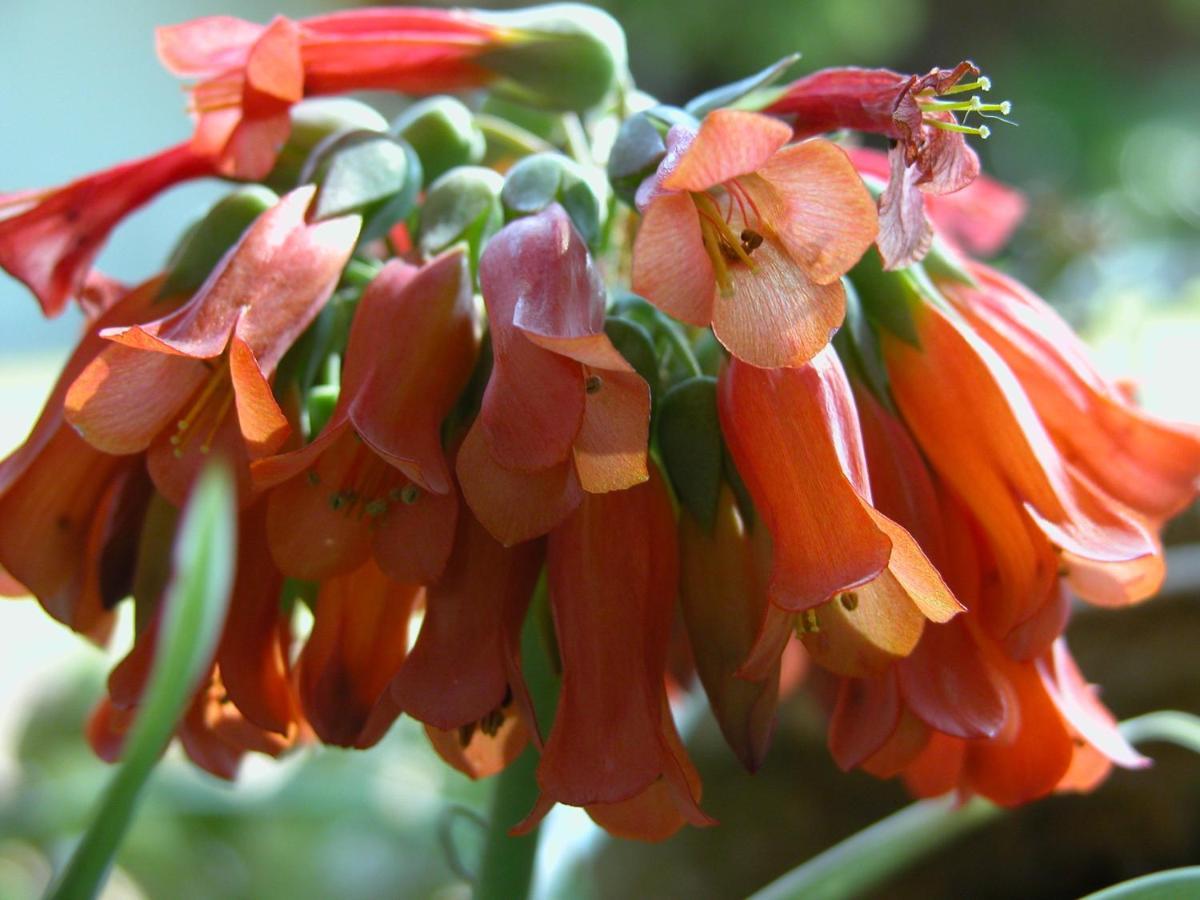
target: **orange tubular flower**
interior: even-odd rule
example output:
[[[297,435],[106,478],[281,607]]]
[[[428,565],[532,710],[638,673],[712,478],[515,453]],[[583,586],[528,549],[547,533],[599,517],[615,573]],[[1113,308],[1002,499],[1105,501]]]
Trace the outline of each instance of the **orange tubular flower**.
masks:
[[[1043,610],[1060,571],[1092,581],[1091,595],[1119,596],[1129,603],[1153,591],[1161,577],[1162,562],[1159,542],[1139,517],[1108,495],[1058,451],[1017,379],[993,349],[955,317],[928,303],[912,307],[912,321],[919,347],[886,332],[880,337],[893,394],[901,413],[936,472],[967,506],[982,527],[999,576],[997,589],[983,611],[988,628],[996,638],[1008,637]]]
[[[774,731],[780,684],[780,660],[770,667],[762,679],[752,680],[735,677],[753,647],[768,607],[765,564],[769,564],[769,538],[761,526],[752,536],[737,509],[732,490],[723,485],[711,534],[683,509],[679,523],[681,605],[697,673],[703,685],[715,717],[730,747],[748,770],[754,772],[762,765]]]
[[[177,311],[148,324],[105,329],[100,335],[114,343],[91,361],[70,386],[65,398],[66,418],[95,448],[118,456],[146,451],[149,472],[161,494],[180,506],[197,471],[214,448],[226,455],[236,470],[243,499],[250,497],[248,460],[273,453],[291,430],[271,391],[269,380],[280,358],[318,312],[334,288],[356,240],[361,219],[351,215],[311,225],[303,220],[315,189],[307,186],[294,191],[258,219],[188,303]]]
[[[712,325],[716,337],[739,359],[763,367],[803,365],[825,346],[844,318],[845,296],[839,278],[856,263],[878,233],[875,209],[868,192],[843,151],[828,141],[816,140],[785,147],[792,133],[787,126],[762,115],[732,110],[710,112],[696,132],[675,125],[667,136],[668,152],[658,170],[638,191],[638,205],[644,215],[635,243],[631,287],[673,317],[698,326]]]
[[[197,152],[216,160],[222,174],[257,180],[267,175],[290,131],[289,108],[304,97],[362,90],[388,90],[411,94],[439,93],[482,86],[496,77],[473,60],[496,46],[507,30],[456,10],[381,8],[340,12],[296,21],[280,16],[266,26],[227,16],[208,17],[157,30],[157,50],[162,63],[176,76],[201,79],[192,90],[192,109],[199,119],[193,145]]]
[[[323,432],[303,449],[253,463],[254,484],[263,488],[276,485],[269,495],[268,532],[272,553],[286,575],[316,580],[356,569],[372,556],[385,573],[399,582],[428,584],[440,577],[453,543],[458,505],[441,441],[441,425],[464,389],[477,357],[478,337],[470,274],[464,251],[448,252],[419,269],[396,260],[384,267],[362,295],[349,336],[339,401]]]
[[[149,491],[141,456],[115,457],[100,452],[81,439],[64,419],[64,400],[72,383],[109,345],[99,334],[105,329],[133,324],[177,305],[173,300],[156,301],[161,281],[156,279],[132,290],[91,325],[70,357],[29,438],[0,465],[0,566],[25,587],[16,594],[33,593],[50,615],[79,632],[98,640],[105,638],[111,622],[109,610],[127,594],[132,573],[137,536]]]
[[[546,533],[571,513],[585,495],[620,490],[645,481],[650,405],[649,388],[614,347],[604,332],[605,288],[582,239],[559,204],[552,204],[540,213],[509,224],[489,242],[480,262],[480,281],[488,313],[494,362],[479,414],[463,442],[456,464],[463,496],[478,519],[502,544],[511,545]]]
[[[1157,528],[1195,499],[1200,482],[1200,427],[1165,423],[1137,409],[1119,388],[1098,373],[1083,342],[1049,305],[1018,283],[981,264],[968,263],[968,270],[978,283],[978,287],[955,283],[941,284],[945,296],[1013,371],[1060,452],[1106,493],[1142,515]]]
[[[558,706],[536,775],[543,795],[523,826],[534,824],[556,801],[585,807],[602,825],[620,834],[663,839],[687,822],[699,825],[712,824],[698,807],[699,783],[675,732],[665,694],[667,649],[677,587],[677,550],[672,506],[662,479],[654,469],[648,482],[627,490],[585,496],[578,508],[550,536],[548,555],[550,595],[563,672]]]
[[[408,646],[408,626],[414,608],[420,600],[422,589],[418,586],[400,584],[386,577],[371,561],[350,574],[329,579],[322,585],[315,609],[313,630],[297,662],[299,694],[304,714],[317,736],[327,744],[363,749],[378,743],[400,712],[387,688],[403,664]]]
[[[445,576],[426,590],[425,616],[416,642],[391,687],[392,697],[402,711],[440,731],[456,731],[462,751],[469,747],[477,729],[491,738],[512,718],[507,712],[514,702],[521,721],[512,725],[524,734],[537,736],[536,723],[520,666],[520,632],[544,557],[543,542],[531,542],[504,549],[465,509],[460,511],[458,532]]]
[[[910,534],[872,506],[869,480],[851,388],[833,349],[829,347],[802,368],[764,370],[732,359],[720,379],[718,395],[722,431],[738,469],[773,539],[773,559],[768,594],[771,602],[756,646],[742,673],[757,678],[780,656],[793,626],[803,634],[807,649],[818,664],[844,675],[871,675],[914,650],[926,620],[945,623],[962,609]]]
[[[973,89],[988,90],[991,84],[972,63],[964,61],[952,69],[934,69],[922,76],[902,74],[883,69],[841,68],[820,71],[794,82],[763,111],[790,118],[797,138],[845,128],[884,135],[891,139],[889,183],[880,201],[879,249],[887,269],[903,268],[922,258],[929,249],[934,233],[925,215],[923,194],[942,195],[962,189],[979,175],[979,159],[964,140],[967,133],[988,137],[988,126],[971,127],[957,122],[955,112],[1009,112],[1009,103],[983,104],[976,98],[960,102],[942,100],[939,95],[956,95]],[[968,77],[977,79],[969,83],[962,83]]]
[[[23,283],[36,295],[46,316],[59,315],[72,297],[79,298],[93,262],[110,233],[125,217],[168,188],[185,181],[215,174],[212,163],[185,143],[159,153],[81,178],[60,188],[0,195],[0,266]]]

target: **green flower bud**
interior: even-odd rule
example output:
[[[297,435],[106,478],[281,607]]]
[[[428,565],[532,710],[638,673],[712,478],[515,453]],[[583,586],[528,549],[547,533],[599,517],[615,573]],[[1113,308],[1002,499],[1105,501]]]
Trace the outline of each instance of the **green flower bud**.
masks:
[[[414,149],[420,159],[426,183],[430,183],[455,166],[476,164],[482,161],[486,146],[484,135],[475,123],[472,114],[462,102],[452,97],[438,96],[419,101],[406,109],[393,123],[392,133],[406,140]]]
[[[582,236],[588,244],[594,244],[599,236],[601,223],[607,207],[608,186],[595,170],[590,170],[563,155],[555,153],[539,153],[522,159],[508,171],[501,195],[501,200],[510,219],[539,212],[551,203],[557,202],[561,204]]]
[[[488,15],[489,20],[512,31],[512,37],[498,48],[480,55],[476,62],[503,77],[492,89],[498,94],[538,107],[565,110],[584,111],[602,102],[628,68],[624,32],[611,16],[591,6],[563,3]]]
[[[415,152],[405,141],[373,131],[351,131],[332,136],[315,149],[301,177],[319,184],[313,215],[319,219],[355,213],[363,215],[364,223],[360,240],[365,242],[384,235],[397,222],[405,218],[413,209],[422,184],[421,164]]]
[[[275,205],[279,198],[272,190],[256,185],[248,185],[237,189],[217,202],[206,215],[189,229],[171,254],[160,296],[169,296],[190,294],[197,290],[224,255],[239,239],[252,222],[263,212]]]
[[[360,102],[343,98],[316,98],[302,101],[291,109],[291,132],[271,172],[263,182],[281,195],[300,184],[300,174],[314,149],[331,135],[351,130],[385,132],[388,126],[386,119],[372,107]]]
[[[465,242],[469,245],[471,262],[474,267],[485,242],[503,226],[503,213],[500,197],[504,182],[503,176],[493,170],[474,166],[462,166],[449,170],[430,186],[420,214],[419,246],[424,255],[431,256],[459,242]]]

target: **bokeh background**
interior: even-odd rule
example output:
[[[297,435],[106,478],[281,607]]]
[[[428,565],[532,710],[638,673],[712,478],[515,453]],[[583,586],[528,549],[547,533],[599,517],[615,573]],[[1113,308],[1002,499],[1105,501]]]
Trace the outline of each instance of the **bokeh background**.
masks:
[[[1195,0],[1017,0],[983,5],[931,0],[783,0],[658,2],[611,0],[601,3],[625,25],[637,83],[667,102],[679,102],[799,49],[809,67],[854,64],[918,71],[971,57],[993,78],[995,97],[1013,100],[1015,127],[998,126],[981,150],[987,171],[1027,192],[1031,214],[1000,262],[1052,300],[1091,339],[1107,371],[1135,382],[1147,407],[1172,418],[1200,421],[1200,3]],[[311,750],[281,764],[253,761],[236,789],[194,772],[172,754],[157,775],[105,896],[136,898],[466,897],[488,793],[437,763],[410,722],[369,753]],[[735,897],[750,890],[906,802],[899,787],[835,771],[823,747],[820,718],[803,698],[789,705],[764,771],[753,777],[737,771],[709,719],[684,710],[689,745],[705,779],[705,807],[723,823],[716,830],[687,832],[658,847],[614,844],[571,809],[552,814],[539,864],[542,897]],[[297,17],[333,7],[317,0],[135,0],[108,4],[76,0],[0,0],[0,191],[51,185],[186,138],[189,130],[179,86],[155,62],[152,26],[221,11],[265,20],[278,11]],[[1154,869],[1200,862],[1200,761],[1168,748],[1152,748],[1158,764],[1147,773],[1119,773],[1094,796],[1056,798],[1012,815],[916,867],[887,889],[886,896],[1066,897]],[[36,897],[76,836],[110,770],[90,756],[79,729],[108,667],[130,640],[124,631],[107,652],[85,644],[46,618],[30,600],[0,604],[0,898]],[[1162,598],[1137,610],[1076,616],[1069,634],[1076,657],[1120,718],[1168,707],[1200,712],[1200,523],[1194,509],[1169,530],[1171,577]],[[80,325],[71,314],[47,323],[22,288],[0,275],[0,452],[23,440]],[[99,263],[120,278],[141,279],[161,265],[176,234],[220,192],[214,184],[180,187],[123,226]]]

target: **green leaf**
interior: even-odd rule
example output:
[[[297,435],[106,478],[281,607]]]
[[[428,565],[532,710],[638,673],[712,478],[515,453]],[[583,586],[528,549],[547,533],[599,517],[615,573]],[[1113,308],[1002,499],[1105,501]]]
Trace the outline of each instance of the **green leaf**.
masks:
[[[631,321],[609,316],[605,322],[605,333],[624,358],[647,383],[651,391],[652,401],[657,400],[660,389],[658,361],[651,335],[640,325]]]
[[[909,269],[896,271],[886,271],[876,250],[871,247],[849,274],[849,279],[862,302],[863,313],[878,327],[886,329],[900,339],[915,346],[919,344],[911,313],[911,304],[919,298],[921,292]]]
[[[1117,884],[1088,895],[1083,900],[1176,900],[1200,897],[1200,866],[1191,866],[1157,872]]]
[[[455,166],[476,164],[482,161],[486,147],[485,135],[475,122],[472,113],[460,100],[447,96],[436,96],[419,101],[406,109],[393,124],[392,133],[402,138],[412,146],[420,160],[425,182],[430,183]]]
[[[712,89],[694,98],[685,105],[685,110],[697,118],[703,118],[707,113],[719,108],[734,106],[740,100],[750,94],[774,83],[787,73],[800,59],[800,53],[793,53],[752,75],[735,82]]]
[[[282,195],[302,183],[301,174],[305,169],[314,150],[333,135],[355,130],[364,130],[382,133],[387,131],[388,123],[379,112],[367,104],[347,98],[335,97],[308,98],[292,107],[291,114],[291,131],[271,172],[263,182]]]
[[[461,241],[467,241],[471,248],[471,259],[473,269],[485,242],[503,225],[503,212],[499,198],[505,180],[499,173],[487,168],[472,166],[463,166],[452,169],[440,178],[430,187],[421,211],[419,244],[424,255],[431,256]]]
[[[594,245],[600,231],[602,211],[607,205],[607,184],[602,180],[595,179],[584,167],[567,157],[557,153],[539,153],[523,158],[508,171],[500,197],[510,219],[538,212],[556,201],[561,204],[587,244]]]
[[[278,195],[265,187],[250,185],[235,190],[217,202],[202,219],[189,229],[172,254],[168,264],[166,277],[158,295],[164,297],[192,294],[199,288],[224,255],[241,237],[258,216],[278,202]]]
[[[174,551],[174,572],[163,610],[156,652],[143,700],[127,739],[120,767],[110,781],[89,826],[50,895],[54,900],[82,900],[96,896],[135,812],[142,789],[175,730],[200,681],[211,665],[225,616],[234,575],[236,519],[235,487],[229,471],[214,465],[201,474],[188,503]]]
[[[321,219],[354,213],[364,215],[364,225],[360,241],[365,242],[380,237],[412,210],[422,183],[420,160],[410,146],[403,140],[368,130],[358,130],[337,135],[314,150],[308,177],[318,182],[320,187],[315,203],[314,217]]]
[[[636,191],[644,179],[655,172],[666,153],[666,148],[663,133],[645,113],[639,113],[627,119],[621,124],[607,163],[607,174],[614,191],[628,204],[633,205]]]
[[[679,499],[696,520],[711,532],[714,523],[721,485],[724,449],[717,409],[716,380],[708,376],[697,376],[675,385],[663,396],[658,413],[657,430],[658,444],[665,469]]]

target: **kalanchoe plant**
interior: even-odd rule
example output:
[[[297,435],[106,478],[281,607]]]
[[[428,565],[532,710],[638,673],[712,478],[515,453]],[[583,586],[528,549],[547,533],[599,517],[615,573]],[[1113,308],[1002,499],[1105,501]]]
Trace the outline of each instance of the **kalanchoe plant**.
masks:
[[[1022,213],[1020,195],[982,177],[968,138],[988,135],[965,117],[1009,111],[966,94],[990,87],[970,62],[920,75],[837,68],[773,87],[794,58],[680,108],[636,104],[619,28],[599,11],[564,5],[504,14],[410,8],[364,9],[260,25],[220,16],[161,29],[158,52],[171,71],[191,80],[192,141],[56,189],[0,196],[0,262],[53,316],[74,298],[89,324],[27,442],[0,465],[0,587],[35,595],[52,617],[101,642],[116,606],[133,594],[140,628],[88,727],[98,754],[117,758],[155,655],[158,599],[173,520],[206,461],[219,456],[237,480],[239,549],[233,591],[214,661],[176,733],[199,766],[232,779],[245,752],[280,755],[305,742],[368,747],[403,713],[422,721],[439,755],[473,777],[515,773],[525,802],[498,825],[529,831],[556,802],[580,806],[613,835],[659,841],[687,824],[706,826],[701,783],[672,717],[672,691],[704,691],[733,753],[751,770],[766,765],[775,716],[806,665],[824,670],[831,753],[840,766],[902,779],[918,797],[954,791],[1009,805],[1100,783],[1112,765],[1143,766],[1072,661],[1062,635],[1075,600],[1116,608],[1153,596],[1165,574],[1160,528],[1197,495],[1200,429],[1156,420],[1097,372],[1071,329],[1029,290],[967,255],[1000,247]],[[188,232],[164,271],[128,289],[91,268],[108,233],[157,192],[196,176],[233,180],[232,192]],[[327,98],[366,88],[420,97],[391,127],[368,106]],[[538,636],[547,678],[528,678],[521,634]],[[310,598],[316,622],[303,640],[292,626],[298,594]],[[888,158],[854,144],[858,132],[890,139]],[[666,673],[680,643],[693,670]]]

